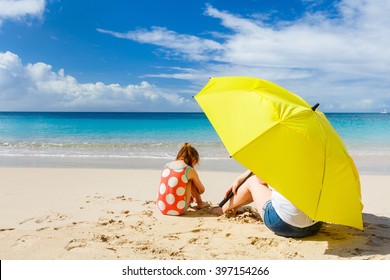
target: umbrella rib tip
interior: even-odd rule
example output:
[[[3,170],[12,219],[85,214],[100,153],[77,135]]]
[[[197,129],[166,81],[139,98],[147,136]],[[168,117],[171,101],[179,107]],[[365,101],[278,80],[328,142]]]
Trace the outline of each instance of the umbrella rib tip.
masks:
[[[315,105],[310,108],[314,111],[318,108],[318,106],[321,104],[317,103]]]

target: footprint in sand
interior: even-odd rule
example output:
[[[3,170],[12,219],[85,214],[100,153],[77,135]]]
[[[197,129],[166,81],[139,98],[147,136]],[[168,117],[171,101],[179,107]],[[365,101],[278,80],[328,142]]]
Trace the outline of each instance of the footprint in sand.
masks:
[[[125,223],[121,220],[110,219],[108,220],[102,221],[98,221],[97,226],[102,227],[109,227],[113,229],[123,229],[125,227]]]
[[[358,256],[362,255],[363,251],[363,250],[359,248],[355,248],[351,251],[350,252],[351,254],[357,256]]]
[[[29,235],[24,235],[22,236],[16,240],[16,242],[10,247],[19,247],[26,248],[30,246],[33,242],[31,241],[34,241],[41,238],[38,238],[40,237]]]
[[[66,250],[68,251],[72,250],[76,248],[82,248],[86,247],[87,243],[86,244],[86,240],[82,239],[72,239],[65,247]]]
[[[101,242],[105,242],[108,243],[111,238],[112,237],[102,234],[98,234],[100,235],[96,235],[95,234],[94,239]]]
[[[130,198],[125,197],[127,196],[122,195],[112,198],[112,200],[116,200],[127,201],[134,201],[132,200],[134,199]]]
[[[346,236],[345,236],[341,234],[336,233],[334,234],[330,234],[330,238],[334,240],[341,240],[346,239]]]
[[[390,238],[386,237],[373,235],[372,237],[369,237],[367,242],[366,245],[378,247],[382,247],[381,248],[387,244],[390,244]]]
[[[99,194],[100,193],[97,193],[93,196],[87,196],[86,204],[87,203],[88,203],[100,201],[104,200],[105,198],[104,196]]]
[[[137,221],[135,225],[130,225],[130,228],[137,232],[145,233],[147,231],[146,227],[149,226],[144,224],[146,223],[142,220],[138,220],[140,221]]]
[[[130,217],[134,215],[138,215],[138,213],[131,212],[130,210],[122,210],[120,213],[120,214],[125,216],[125,218]]]
[[[0,229],[0,232],[11,231],[16,229],[14,228],[2,228],[4,229]]]
[[[192,244],[197,242],[199,238],[192,238],[187,241],[189,242],[187,243]]]
[[[157,202],[153,200],[147,200],[142,204],[144,205],[148,205],[153,204],[153,205]]]
[[[143,212],[142,210],[142,215],[149,217],[149,218],[152,217],[155,219],[153,220],[157,220],[153,217],[153,213],[154,214],[152,210],[144,210]]]
[[[171,240],[179,240],[180,239],[177,235],[173,234],[168,235],[164,236],[164,240],[166,237],[166,239]]]
[[[266,247],[277,247],[279,244],[280,243],[276,240],[272,238],[268,238],[252,237],[248,237],[249,240],[251,245],[255,246],[258,249]]]
[[[57,213],[53,215],[45,215],[40,217],[28,219],[18,224],[22,224],[32,220],[35,219],[34,223],[39,224],[46,222],[50,223],[54,221],[62,220],[66,220],[68,218],[66,215],[58,213]]]
[[[26,219],[19,223],[19,225],[21,225],[28,222],[35,219],[33,218],[35,217]]]
[[[377,224],[378,227],[388,229],[386,228],[390,228],[390,225],[382,224]]]
[[[44,228],[40,228],[36,229],[37,232],[42,231],[49,229],[49,227],[42,227]]]
[[[44,222],[48,220],[50,217],[48,214],[47,216],[43,216],[36,219],[35,222],[35,223],[39,224]]]
[[[136,251],[145,251],[149,249],[150,249],[150,247],[152,243],[153,242],[147,241],[138,241],[134,243],[134,245],[133,249]]]

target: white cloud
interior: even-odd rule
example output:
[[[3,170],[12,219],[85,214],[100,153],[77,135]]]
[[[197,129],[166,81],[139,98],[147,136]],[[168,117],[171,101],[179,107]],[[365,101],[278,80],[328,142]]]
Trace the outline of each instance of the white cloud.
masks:
[[[4,20],[20,20],[31,17],[35,17],[40,18],[43,14],[45,7],[45,0],[0,0],[0,27]]]
[[[341,1],[340,6],[340,18],[327,18],[322,14],[308,14],[303,18],[293,22],[283,22],[283,26],[270,26],[248,19],[240,18],[225,12],[218,11],[211,6],[207,7],[206,14],[221,19],[223,25],[235,31],[224,43],[225,51],[221,61],[238,65],[278,67],[304,69],[314,69],[322,72],[327,71],[331,72],[336,71],[341,73],[366,76],[372,74],[377,77],[385,78],[390,69],[390,51],[388,47],[390,42],[390,21],[388,15],[390,11],[390,1],[363,1]]]
[[[149,30],[143,29],[121,33],[99,29],[99,31],[118,37],[155,45],[178,56],[201,62],[200,66],[197,70],[180,69],[174,73],[168,68],[169,73],[153,74],[163,78],[186,79],[197,84],[206,82],[209,76],[244,75],[260,77],[273,81],[301,95],[309,101],[320,102],[323,110],[339,111],[377,111],[386,104],[390,106],[390,20],[390,0],[343,0],[335,3],[335,12],[331,15],[326,11],[308,12],[295,21],[286,21],[269,24],[266,20],[271,16],[257,13],[255,18],[239,16],[225,11],[221,11],[207,4],[204,15],[220,19],[221,25],[231,31],[225,34],[218,33],[214,40],[186,34],[180,34],[162,27],[153,27]]]
[[[97,31],[109,34],[118,38],[128,39],[143,43],[148,43],[163,47],[171,51],[167,55],[174,57],[179,56],[191,60],[204,60],[214,56],[214,55],[222,50],[222,46],[217,42],[207,39],[203,39],[192,35],[180,34],[162,27],[152,27],[151,30],[144,30],[142,29],[125,33],[114,32],[98,28]]]
[[[91,83],[79,83],[76,78],[69,75],[65,75],[65,71],[62,69],[57,72],[53,71],[52,66],[41,62],[24,65],[21,60],[16,54],[9,52],[0,53],[0,111],[7,111],[11,110],[46,111],[160,111],[178,111],[191,109],[195,104],[186,98],[174,93],[169,93],[145,81],[138,84],[131,84],[124,86],[117,84],[105,84],[101,82]]]

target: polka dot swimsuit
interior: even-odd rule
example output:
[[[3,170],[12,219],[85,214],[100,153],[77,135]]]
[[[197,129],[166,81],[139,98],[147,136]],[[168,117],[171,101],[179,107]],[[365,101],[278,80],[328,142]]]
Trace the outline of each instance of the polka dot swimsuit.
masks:
[[[186,206],[185,196],[187,181],[188,183],[187,172],[190,167],[191,166],[187,166],[183,168],[175,169],[171,169],[167,164],[163,170],[161,176],[159,188],[158,192],[157,205],[161,212],[165,215],[176,215],[176,216],[184,214]]]

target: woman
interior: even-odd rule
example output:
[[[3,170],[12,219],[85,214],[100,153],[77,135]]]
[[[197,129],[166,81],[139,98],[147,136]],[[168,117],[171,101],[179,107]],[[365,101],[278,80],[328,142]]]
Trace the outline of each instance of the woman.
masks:
[[[264,181],[255,175],[251,175],[251,171],[248,170],[238,177],[227,190],[225,197],[232,191],[234,195],[222,208],[223,213],[230,212],[235,214],[238,208],[249,203],[254,202],[259,210],[262,218],[267,227],[276,234],[282,236],[299,238],[314,235],[320,230],[322,223],[311,219],[277,191],[273,189]]]

